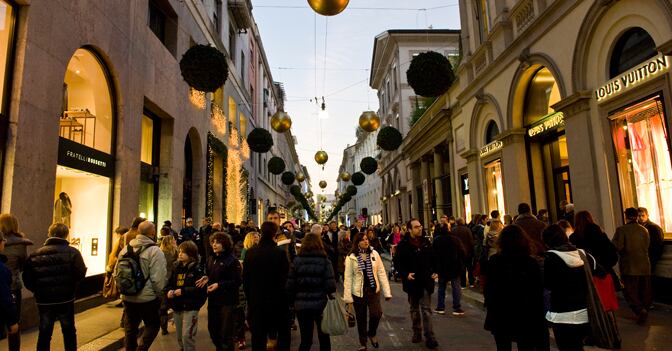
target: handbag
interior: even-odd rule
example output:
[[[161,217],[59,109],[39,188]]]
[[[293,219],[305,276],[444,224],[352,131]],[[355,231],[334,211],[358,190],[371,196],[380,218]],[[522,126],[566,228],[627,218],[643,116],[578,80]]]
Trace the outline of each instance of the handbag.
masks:
[[[587,310],[589,318],[590,331],[590,338],[594,345],[606,349],[620,349],[621,345],[621,339],[614,317],[613,313],[607,313],[604,308],[601,300],[594,283],[592,271],[588,260],[583,250],[579,250],[579,254],[584,264],[584,270],[586,278],[587,288]]]
[[[323,333],[333,336],[344,335],[347,331],[348,328],[344,310],[339,300],[330,295],[326,305],[323,311],[323,317],[321,323],[321,328]]]
[[[102,290],[102,295],[104,298],[113,299],[118,299],[120,295],[116,284],[116,280],[114,278],[112,274],[107,274],[105,275],[104,284]]]

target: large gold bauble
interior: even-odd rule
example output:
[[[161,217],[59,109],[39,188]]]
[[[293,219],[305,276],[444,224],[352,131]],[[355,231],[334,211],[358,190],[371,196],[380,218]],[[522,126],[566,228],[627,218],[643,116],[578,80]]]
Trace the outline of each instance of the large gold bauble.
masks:
[[[364,130],[368,132],[372,132],[376,130],[380,127],[381,122],[379,116],[375,112],[371,111],[366,111],[362,113],[359,119],[359,126]]]
[[[300,172],[298,173],[297,173],[295,177],[298,182],[303,182],[305,179],[306,178],[304,174]]]
[[[351,177],[350,173],[346,172],[342,172],[340,176],[341,180],[346,181],[344,182],[350,181]]]
[[[271,117],[271,126],[273,130],[279,133],[283,133],[290,129],[292,125],[292,121],[290,117],[286,112],[282,111],[278,111]]]
[[[325,164],[328,160],[328,154],[324,151],[321,150],[316,153],[314,158],[317,163],[321,165]]]
[[[326,188],[327,184],[327,182],[323,180],[322,179],[319,183],[319,187],[323,189]]]
[[[336,15],[340,13],[348,6],[349,0],[308,0],[308,3],[313,10],[319,14],[325,16],[332,16]]]
[[[306,198],[311,199],[313,198],[314,194],[313,195],[312,191],[308,191],[305,195]]]

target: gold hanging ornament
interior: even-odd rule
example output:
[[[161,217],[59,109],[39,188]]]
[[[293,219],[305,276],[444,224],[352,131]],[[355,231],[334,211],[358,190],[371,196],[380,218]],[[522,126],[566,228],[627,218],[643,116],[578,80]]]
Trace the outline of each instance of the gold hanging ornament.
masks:
[[[313,195],[312,191],[308,191],[305,195],[306,198],[311,199],[313,198],[314,194]]]
[[[372,132],[376,130],[380,127],[381,122],[379,116],[373,111],[366,111],[361,114],[359,121],[359,126],[364,130],[368,132]]]
[[[271,121],[271,126],[273,130],[279,133],[283,133],[289,130],[292,125],[292,121],[290,117],[286,112],[279,110],[272,116]]]
[[[327,184],[327,182],[323,180],[322,179],[319,183],[319,187],[323,189],[326,188]]]
[[[325,151],[321,150],[317,152],[316,153],[314,157],[315,161],[320,165],[324,165],[328,160],[328,155]]]
[[[346,172],[342,172],[340,175],[341,180],[342,180],[346,182],[350,181],[351,177],[350,173]]]
[[[295,177],[296,179],[299,183],[304,181],[306,177],[305,176],[302,172],[298,172],[300,173],[297,173]]]
[[[319,14],[325,16],[332,16],[336,15],[340,13],[348,6],[349,0],[308,0],[308,3],[313,10]]]

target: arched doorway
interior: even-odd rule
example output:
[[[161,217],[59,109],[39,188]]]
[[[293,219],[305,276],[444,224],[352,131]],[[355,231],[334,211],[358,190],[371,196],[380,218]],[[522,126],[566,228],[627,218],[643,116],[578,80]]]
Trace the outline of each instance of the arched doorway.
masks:
[[[68,64],[65,74],[62,95],[62,106],[59,118],[59,143],[54,200],[53,222],[65,223],[70,229],[70,244],[79,249],[87,267],[87,276],[97,275],[105,272],[106,260],[106,250],[111,243],[110,239],[112,191],[114,172],[115,109],[114,92],[108,71],[100,57],[91,48],[81,48],[75,51]]]

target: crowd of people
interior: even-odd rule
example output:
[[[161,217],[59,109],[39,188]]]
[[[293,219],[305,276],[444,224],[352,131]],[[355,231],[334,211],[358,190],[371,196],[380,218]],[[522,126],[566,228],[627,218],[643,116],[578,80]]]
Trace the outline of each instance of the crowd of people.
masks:
[[[310,350],[316,329],[320,351],[331,350],[330,336],[321,329],[327,300],[341,297],[356,322],[360,350],[381,347],[376,333],[384,311],[380,300],[393,298],[388,279],[400,280],[409,305],[413,344],[423,342],[430,350],[438,347],[430,315],[446,313],[446,289],[450,286],[453,316],[465,315],[461,302],[462,289],[471,288],[483,290],[486,309],[484,328],[492,333],[498,350],[511,350],[514,342],[520,350],[550,350],[550,326],[559,350],[582,350],[585,344],[591,344],[588,310],[589,275],[608,284],[595,285],[614,326],[614,310],[619,307],[614,293],[622,290],[638,324],[645,326],[652,301],[651,274],[663,251],[663,230],[649,220],[646,208],[626,208],[625,222],[610,239],[588,211],[575,212],[572,204],[563,204],[562,220],[550,224],[546,210],[533,215],[530,205],[521,202],[514,217],[493,211],[488,215],[473,215],[469,222],[445,215],[425,229],[418,218],[402,224],[367,226],[359,219],[350,227],[336,223],[295,225],[292,221],[281,222],[278,212],[270,211],[260,229],[250,220],[239,225],[212,223],[205,217],[197,230],[189,217],[178,233],[167,220],[158,232],[153,222],[136,217],[129,228],[117,228],[108,262],[103,294],[110,299],[120,297],[123,310],[124,345],[127,350],[147,350],[160,332],[167,336],[171,314],[180,350],[195,350],[200,309],[206,304],[209,337],[217,350],[246,349],[246,334],[249,330],[252,350],[290,350],[292,329],[300,329],[300,350]],[[69,228],[61,223],[52,224],[45,245],[28,255],[27,247],[34,244],[19,231],[17,218],[3,213],[0,217],[0,317],[11,351],[20,349],[19,321],[22,286],[33,292],[40,316],[37,350],[49,350],[55,321],[60,321],[66,351],[77,349],[74,309],[76,286],[84,279],[87,269],[79,251],[69,245]],[[389,253],[392,263],[388,272],[381,255]],[[436,287],[437,299],[431,298]]]

